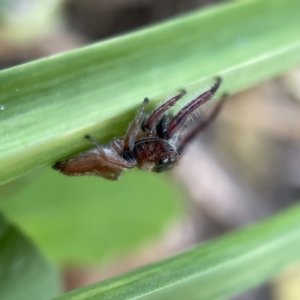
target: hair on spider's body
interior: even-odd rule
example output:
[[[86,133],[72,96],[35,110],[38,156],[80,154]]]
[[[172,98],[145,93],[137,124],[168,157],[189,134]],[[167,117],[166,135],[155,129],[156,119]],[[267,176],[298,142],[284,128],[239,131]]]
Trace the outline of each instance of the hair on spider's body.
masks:
[[[146,97],[137,115],[131,124],[130,124],[124,137],[115,138],[106,144],[101,145],[88,135],[85,137],[96,147],[64,161],[58,162],[52,167],[67,175],[73,176],[88,175],[97,175],[110,180],[117,180],[123,171],[132,168],[136,166],[143,170],[157,172],[162,172],[171,169],[178,164],[185,146],[201,131],[205,128],[214,120],[221,108],[224,98],[218,103],[208,118],[201,123],[179,141],[178,136],[188,117],[202,105],[211,99],[221,84],[221,78],[217,78],[213,87],[198,96],[185,106],[174,116],[167,114],[167,110],[186,94],[186,90],[182,90],[177,94],[158,107],[147,117],[144,116],[144,112],[149,101]]]

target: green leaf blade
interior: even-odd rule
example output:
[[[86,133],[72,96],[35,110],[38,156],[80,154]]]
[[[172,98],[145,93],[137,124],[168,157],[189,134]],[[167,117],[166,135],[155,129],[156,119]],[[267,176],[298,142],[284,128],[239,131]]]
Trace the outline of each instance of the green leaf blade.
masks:
[[[300,22],[298,14],[300,7],[299,1],[258,1],[253,0],[227,3],[188,15],[127,35],[74,51],[44,59],[0,72],[0,102],[5,108],[0,114],[0,167],[0,182],[5,183],[26,173],[86,149],[90,146],[82,137],[88,133],[105,142],[115,136],[123,135],[138,105],[145,96],[151,97],[152,106],[166,98],[166,92],[185,87],[189,93],[183,101],[187,102],[194,95],[209,87],[212,83],[212,76],[221,75],[224,80],[218,95],[225,92],[234,93],[285,71],[300,63]],[[160,97],[152,98],[163,93]]]
[[[55,299],[59,300],[96,299],[108,300],[141,299],[149,300],[172,299],[210,300],[217,299],[225,299],[238,293],[255,286],[271,278],[278,272],[291,263],[300,259],[300,205],[259,224],[227,235],[168,259],[111,279],[67,293]]]

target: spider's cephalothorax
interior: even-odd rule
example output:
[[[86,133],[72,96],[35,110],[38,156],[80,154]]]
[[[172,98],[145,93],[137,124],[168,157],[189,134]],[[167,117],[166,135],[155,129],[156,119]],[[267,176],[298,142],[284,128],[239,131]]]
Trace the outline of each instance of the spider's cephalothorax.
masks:
[[[90,136],[85,136],[96,147],[72,158],[62,161],[56,163],[53,168],[67,175],[73,176],[86,175],[97,175],[112,180],[118,179],[123,171],[137,166],[141,169],[149,171],[160,172],[171,169],[178,164],[182,152],[185,147],[195,136],[212,122],[220,110],[223,100],[219,101],[215,108],[206,120],[201,123],[185,136],[179,138],[179,131],[183,126],[188,117],[198,108],[212,97],[219,87],[221,82],[221,78],[217,78],[216,82],[212,88],[198,96],[179,111],[174,117],[166,113],[168,109],[174,105],[186,93],[183,89],[179,94],[171,98],[145,118],[144,111],[150,99],[145,98],[142,106],[133,122],[130,125],[124,137],[117,138],[104,145],[100,145]]]

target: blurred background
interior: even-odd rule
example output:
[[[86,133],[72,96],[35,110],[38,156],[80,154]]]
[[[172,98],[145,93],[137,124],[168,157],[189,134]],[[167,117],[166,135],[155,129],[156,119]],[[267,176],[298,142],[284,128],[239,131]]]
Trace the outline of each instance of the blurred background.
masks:
[[[229,99],[217,121],[188,147],[179,167],[166,174],[146,174],[136,170],[128,171],[117,184],[97,178],[67,178],[48,168],[34,173],[2,187],[0,207],[9,218],[19,225],[22,229],[40,248],[50,260],[60,265],[64,271],[65,292],[124,272],[179,252],[189,247],[229,231],[266,217],[290,205],[300,197],[300,85],[300,69],[248,90]],[[219,1],[199,0],[142,0],[116,0],[112,1],[96,0],[2,0],[0,12],[0,68],[4,69],[37,59],[86,45],[140,28]],[[233,299],[246,299],[300,299],[300,269],[296,266],[272,282]],[[209,112],[210,106],[195,122],[199,121]]]

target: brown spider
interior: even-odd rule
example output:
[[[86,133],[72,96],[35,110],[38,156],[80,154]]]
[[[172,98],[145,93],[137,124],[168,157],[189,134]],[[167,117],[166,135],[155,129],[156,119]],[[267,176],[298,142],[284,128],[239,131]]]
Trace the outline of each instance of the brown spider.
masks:
[[[221,108],[224,98],[218,103],[208,118],[201,123],[194,129],[179,141],[179,131],[183,126],[189,115],[212,97],[219,87],[221,82],[221,78],[217,78],[214,86],[197,97],[180,110],[174,118],[165,112],[187,93],[183,90],[153,111],[148,117],[144,117],[144,111],[149,101],[148,97],[144,99],[142,106],[134,120],[130,125],[124,137],[116,138],[106,144],[101,145],[88,135],[86,137],[95,147],[95,148],[63,161],[58,162],[52,167],[67,175],[73,176],[88,175],[98,175],[110,180],[117,180],[123,171],[137,166],[142,170],[158,172],[169,170],[178,164],[181,154],[185,147],[196,135],[210,124],[214,120]]]

